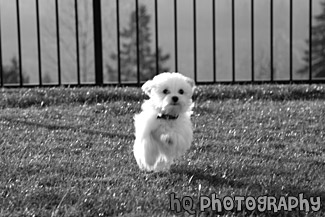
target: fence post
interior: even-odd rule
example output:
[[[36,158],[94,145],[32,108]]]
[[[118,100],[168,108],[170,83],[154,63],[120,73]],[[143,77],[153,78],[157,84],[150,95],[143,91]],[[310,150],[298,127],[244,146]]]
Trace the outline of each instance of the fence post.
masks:
[[[94,45],[95,65],[95,79],[96,85],[103,85],[103,64],[102,45],[102,33],[101,14],[101,0],[93,0],[93,21],[94,27],[93,25],[94,31]]]

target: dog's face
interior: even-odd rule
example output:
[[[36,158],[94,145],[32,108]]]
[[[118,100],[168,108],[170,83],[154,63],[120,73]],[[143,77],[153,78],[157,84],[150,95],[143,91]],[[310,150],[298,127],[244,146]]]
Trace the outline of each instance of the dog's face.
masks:
[[[194,88],[194,82],[193,80],[178,73],[171,73],[168,72],[157,75],[153,79],[148,81],[142,86],[142,90],[150,97],[150,101],[154,104],[154,106],[158,111],[160,113],[172,115],[177,115],[188,111],[192,103],[192,96]]]

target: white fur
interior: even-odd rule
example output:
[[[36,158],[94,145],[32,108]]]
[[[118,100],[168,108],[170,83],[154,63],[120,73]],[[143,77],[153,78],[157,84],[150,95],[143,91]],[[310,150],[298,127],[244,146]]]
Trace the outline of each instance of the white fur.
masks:
[[[192,100],[192,96],[194,88],[194,84],[193,80],[178,73],[172,73],[166,72],[156,76],[151,80],[147,81],[142,87],[142,90],[151,98],[142,104],[142,112],[134,116],[135,132],[134,155],[140,169],[150,171],[155,171],[168,170],[174,159],[184,154],[190,147],[193,138],[192,125],[190,120],[191,110],[193,106]],[[165,114],[179,117],[173,120],[159,119],[156,117],[160,114]],[[173,103],[172,97],[178,97],[177,103]]]

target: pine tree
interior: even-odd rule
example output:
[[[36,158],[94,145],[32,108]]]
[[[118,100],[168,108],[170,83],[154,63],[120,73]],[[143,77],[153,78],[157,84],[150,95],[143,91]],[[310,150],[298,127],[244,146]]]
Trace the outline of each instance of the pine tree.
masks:
[[[19,74],[19,65],[18,61],[16,57],[12,57],[10,65],[7,65],[3,67],[3,78],[4,84],[18,84],[20,79]],[[28,76],[24,76],[24,72],[23,75],[23,83],[29,83],[29,78]]]
[[[121,80],[124,81],[137,81],[137,42],[136,19],[136,12],[134,11],[130,14],[130,19],[128,27],[123,30],[120,34],[120,39],[122,44],[120,52]],[[139,63],[140,71],[140,79],[143,81],[150,79],[156,74],[156,53],[153,53],[151,49],[151,31],[149,27],[151,17],[147,12],[146,5],[139,5],[139,51],[140,65]],[[165,62],[169,59],[170,55],[169,54],[163,55],[160,48],[158,50],[159,72],[169,71],[169,68],[164,66]],[[108,64],[107,67],[110,81],[116,81],[118,74],[117,69]],[[115,63],[119,56],[115,53],[111,54],[111,58]]]
[[[312,65],[312,77],[317,78],[324,78],[325,76],[325,1],[320,2],[320,3],[323,9],[322,13],[319,15],[315,16],[315,19],[317,23],[317,25],[313,26],[312,29],[312,53],[311,57],[312,57],[311,61]],[[308,49],[305,53],[304,61],[308,64],[298,71],[298,73],[303,74],[308,73],[309,67],[309,56],[310,52]],[[309,44],[309,39],[307,42],[308,46]]]

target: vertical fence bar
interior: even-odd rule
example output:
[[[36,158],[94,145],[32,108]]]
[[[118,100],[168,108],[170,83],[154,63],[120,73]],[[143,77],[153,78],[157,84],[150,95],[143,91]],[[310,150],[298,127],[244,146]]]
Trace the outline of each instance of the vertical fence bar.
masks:
[[[78,5],[77,0],[75,0],[74,4],[75,10],[75,28],[76,34],[75,32],[76,42],[76,53],[77,69],[77,81],[78,87],[81,83],[80,78],[80,59],[79,42],[79,20],[78,9]]]
[[[58,84],[60,87],[61,83],[61,65],[60,48],[60,32],[59,15],[59,9],[58,0],[55,0],[55,6],[56,22],[56,36],[57,42],[56,40],[57,46],[57,54],[58,70]]]
[[[309,0],[309,83],[313,82],[312,81],[312,51],[313,53],[312,48],[312,26],[313,12],[312,8],[313,4],[312,5],[312,0]]]
[[[213,81],[215,84],[216,80],[216,38],[215,40],[216,36],[216,29],[215,24],[216,26],[215,5],[215,0],[212,0],[212,35],[213,39],[212,37],[213,42],[212,40],[213,46]]]
[[[274,64],[273,54],[274,52],[274,41],[273,24],[273,0],[270,0],[270,68],[271,82],[273,82],[274,78],[274,66],[273,68]]]
[[[94,32],[94,43],[95,63],[95,79],[96,85],[102,85],[103,83],[103,67],[102,62],[103,64],[102,47],[102,34],[101,15],[101,1],[99,0],[93,0],[93,18],[94,26],[93,24]]]
[[[175,71],[178,72],[178,36],[177,19],[177,0],[174,0],[174,35],[175,51]]]
[[[290,39],[289,40],[290,44],[289,51],[289,68],[290,76],[289,78],[291,83],[293,79],[293,4],[292,0],[290,0],[289,3],[289,35]]]
[[[19,0],[16,0],[16,5],[17,25],[17,29],[18,45],[18,55],[19,71],[19,83],[21,87],[23,84],[22,67],[22,61],[21,44],[21,36],[20,19],[20,13]]]
[[[155,9],[155,43],[156,49],[155,47],[156,53],[156,75],[159,74],[159,43],[158,26],[158,4],[157,0],[155,0],[154,11]]]
[[[197,36],[196,19],[196,0],[193,0],[193,38],[194,43],[193,47],[194,51],[194,80],[196,84],[197,81]]]
[[[120,19],[119,4],[119,0],[116,0],[116,20],[117,24],[116,22],[117,28],[117,64],[118,80],[118,84],[121,85],[121,69],[120,52]]]
[[[254,15],[255,9],[254,4],[254,0],[251,0],[251,81],[254,82],[255,78],[255,19]]]
[[[3,78],[4,80],[3,71],[3,66],[2,51],[2,29],[1,20],[2,22],[1,15],[1,5],[0,6],[0,81],[1,79],[0,83],[0,87],[3,87],[4,86],[4,82]],[[1,4],[1,1],[0,3]]]
[[[236,71],[235,66],[236,68],[235,59],[235,0],[232,0],[232,7],[231,11],[232,10],[231,14],[232,18],[232,82],[235,82],[236,80]]]
[[[39,8],[39,0],[35,0],[36,6],[36,16],[37,32],[37,37],[38,53],[38,61],[39,77],[39,85],[41,88],[42,84],[42,67],[41,50],[41,46],[40,29],[40,25]]]
[[[141,80],[140,75],[140,43],[139,36],[140,38],[139,29],[139,4],[138,0],[135,1],[136,12],[135,17],[136,15],[136,35],[137,51],[137,85],[140,86],[140,78]]]

